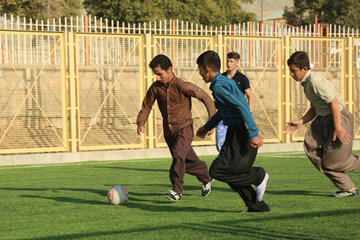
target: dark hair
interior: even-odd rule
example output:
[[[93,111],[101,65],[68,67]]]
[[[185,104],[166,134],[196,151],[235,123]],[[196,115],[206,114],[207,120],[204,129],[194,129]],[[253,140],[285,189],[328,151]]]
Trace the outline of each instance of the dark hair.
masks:
[[[149,66],[152,70],[153,69],[156,67],[161,66],[159,67],[163,70],[168,70],[170,66],[171,67],[172,67],[172,63],[170,59],[167,56],[160,54],[153,58],[149,64]]]
[[[220,70],[220,63],[221,65],[220,59],[217,53],[213,51],[209,50],[201,54],[197,59],[196,63],[200,66],[204,67],[206,66],[210,68],[213,72],[219,72]]]
[[[227,58],[230,59],[234,59],[238,61],[240,59],[240,55],[236,52],[230,52],[227,54]]]
[[[287,65],[290,66],[290,65],[294,65],[300,69],[302,69],[305,67],[308,69],[310,69],[310,63],[309,58],[306,52],[302,51],[297,51],[293,53],[287,61]]]

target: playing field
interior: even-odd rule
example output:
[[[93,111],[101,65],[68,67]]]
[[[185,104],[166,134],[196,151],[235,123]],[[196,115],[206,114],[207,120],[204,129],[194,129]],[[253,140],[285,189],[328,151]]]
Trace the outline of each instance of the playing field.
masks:
[[[0,167],[0,239],[153,239],[313,239],[360,239],[360,197],[354,197],[338,199],[326,197],[337,190],[329,180],[315,169],[303,153],[279,153],[259,154],[254,166],[263,166],[270,175],[270,179],[264,199],[272,210],[267,213],[239,213],[246,208],[240,197],[225,184],[214,180],[211,194],[206,198],[201,197],[200,184],[194,176],[186,175],[182,201],[175,203],[170,202],[163,196],[171,187],[168,177],[168,170],[171,163],[171,159],[157,159],[105,162],[94,162],[73,164]],[[109,205],[106,197],[107,191],[112,185],[125,185],[129,193],[129,202],[122,206]],[[360,171],[349,174],[355,183],[360,187]],[[214,157],[201,157],[209,166]]]

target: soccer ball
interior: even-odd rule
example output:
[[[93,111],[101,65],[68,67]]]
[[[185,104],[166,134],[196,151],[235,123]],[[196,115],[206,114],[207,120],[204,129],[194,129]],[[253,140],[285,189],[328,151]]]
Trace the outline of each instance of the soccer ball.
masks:
[[[115,205],[122,205],[126,203],[128,199],[128,192],[124,186],[118,185],[114,185],[116,186],[111,187],[108,192],[107,197],[110,203],[114,204]]]

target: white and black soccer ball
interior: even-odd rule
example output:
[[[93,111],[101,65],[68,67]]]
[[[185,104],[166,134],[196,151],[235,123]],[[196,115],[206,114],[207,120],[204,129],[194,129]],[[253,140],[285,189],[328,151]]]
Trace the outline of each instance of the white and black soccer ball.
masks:
[[[119,185],[114,185],[116,186],[111,187],[108,192],[107,197],[110,203],[114,204],[115,205],[121,205],[125,204],[128,200],[128,193],[127,189],[123,186]]]

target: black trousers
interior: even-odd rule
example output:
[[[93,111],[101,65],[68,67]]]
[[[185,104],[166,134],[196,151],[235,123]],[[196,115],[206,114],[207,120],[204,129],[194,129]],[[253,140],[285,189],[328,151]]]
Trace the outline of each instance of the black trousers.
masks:
[[[263,201],[256,201],[256,192],[251,185],[259,185],[265,177],[265,172],[263,168],[259,167],[253,167],[253,164],[256,158],[257,153],[257,149],[250,146],[250,142],[247,131],[244,124],[239,124],[241,125],[229,126],[224,144],[217,158],[213,162],[210,168],[210,175],[217,180],[227,183],[235,192],[237,192],[244,201],[250,212],[265,212],[270,210],[267,204]]]

